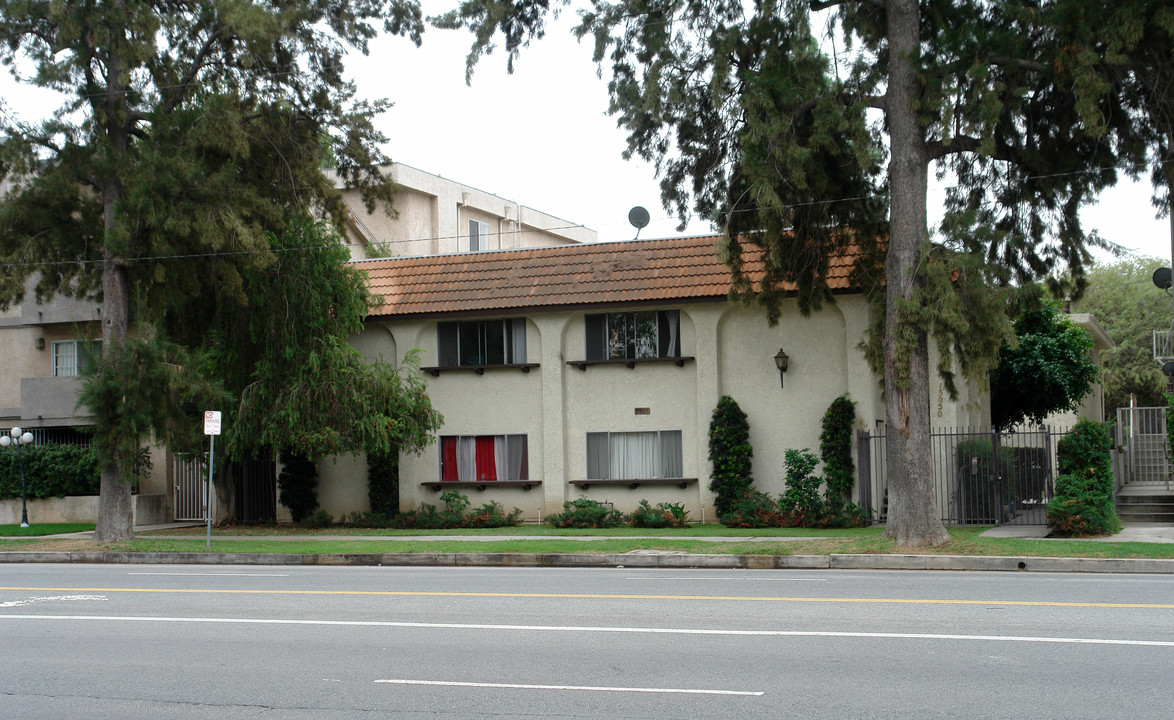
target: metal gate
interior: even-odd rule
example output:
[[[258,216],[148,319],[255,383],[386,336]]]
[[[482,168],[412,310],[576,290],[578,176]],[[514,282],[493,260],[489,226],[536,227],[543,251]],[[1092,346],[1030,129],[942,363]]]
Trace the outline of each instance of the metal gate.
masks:
[[[237,521],[251,523],[272,521],[276,520],[276,464],[268,453],[261,453],[258,457],[230,463],[229,470],[234,484],[235,500],[235,517]]]
[[[1036,525],[1046,523],[1046,509],[1054,493],[1056,441],[1067,431],[1048,427],[1038,427],[1012,432],[997,433],[989,429],[936,428],[931,432],[932,472],[935,488],[935,503],[943,523],[951,525],[986,524]],[[885,464],[885,434],[860,431],[856,437],[862,507],[873,517],[884,522],[887,515],[888,487]]]
[[[1166,407],[1124,407],[1117,410],[1119,437],[1118,445],[1122,455],[1120,467],[1122,484],[1133,486],[1165,486],[1171,478],[1170,451],[1166,427]]]
[[[188,521],[205,520],[204,510],[207,488],[206,456],[202,454],[196,455],[178,453],[173,456],[172,465],[175,493],[175,521]]]

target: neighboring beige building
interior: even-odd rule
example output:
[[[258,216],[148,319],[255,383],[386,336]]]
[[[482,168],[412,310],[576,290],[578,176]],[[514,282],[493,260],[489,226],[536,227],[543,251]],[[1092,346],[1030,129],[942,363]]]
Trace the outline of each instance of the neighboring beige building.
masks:
[[[783,492],[783,457],[787,448],[818,450],[821,418],[832,400],[846,392],[857,404],[858,426],[872,428],[885,416],[879,383],[857,347],[868,327],[867,299],[847,285],[852,258],[837,260],[829,279],[838,301],[804,318],[793,300],[785,300],[780,323],[770,328],[762,310],[729,302],[730,270],[716,258],[714,236],[358,262],[369,275],[371,289],[386,299],[354,343],[366,356],[401,362],[412,347],[422,349],[423,373],[432,402],[445,418],[438,442],[419,455],[400,458],[401,507],[439,502],[439,490],[457,487],[477,505],[492,500],[523,509],[528,521],[562,510],[564,501],[585,497],[612,502],[619,510],[632,511],[640,500],[684,503],[692,518],[714,520],[706,433],[720,396],[731,395],[749,416],[756,487],[775,494]],[[319,503],[335,516],[366,506],[366,468],[360,457],[320,464]],[[774,358],[781,348],[789,357],[789,368],[781,377]]]
[[[1061,427],[1071,427],[1081,419],[1086,418],[1099,422],[1106,421],[1103,384],[1098,380],[1092,386],[1088,395],[1083,400],[1080,407],[1075,412],[1053,414],[1047,418],[1046,424]],[[1093,347],[1090,351],[1091,360],[1098,368],[1103,369],[1102,353],[1116,345],[1094,315],[1086,313],[1067,314],[1068,320],[1074,325],[1087,331],[1093,340]]]
[[[398,163],[394,163],[383,169],[398,187],[393,205],[399,217],[389,216],[381,207],[368,214],[357,189],[343,191],[349,215],[346,230],[353,257],[360,259],[371,257],[400,257],[561,245],[597,242],[597,233],[585,227],[547,214],[493,194]]]

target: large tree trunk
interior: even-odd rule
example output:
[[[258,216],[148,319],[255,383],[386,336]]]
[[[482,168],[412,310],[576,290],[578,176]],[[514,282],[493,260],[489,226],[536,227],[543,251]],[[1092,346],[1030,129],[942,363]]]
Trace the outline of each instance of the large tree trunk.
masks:
[[[234,524],[236,520],[236,513],[235,508],[236,502],[235,483],[233,478],[232,467],[231,463],[225,462],[220,472],[215,473],[213,485],[216,497],[216,513],[212,519],[214,525],[221,526]]]
[[[895,383],[901,369],[897,347],[899,342],[910,342],[898,334],[899,306],[918,291],[917,269],[923,240],[927,238],[927,184],[929,160],[924,135],[913,107],[920,91],[916,70],[911,61],[918,54],[920,22],[917,0],[890,0],[888,5],[889,77],[886,105],[891,154],[889,170],[891,200],[889,244],[886,261],[886,309],[884,345],[887,434],[888,520],[884,535],[895,540],[899,546],[934,546],[944,543],[949,537],[938,515],[934,498],[929,419],[929,372],[928,341],[925,331],[918,331],[908,354],[908,387]]]
[[[110,542],[128,540],[133,537],[132,487],[121,480],[122,474],[116,463],[107,463],[102,467],[97,523],[93,538],[95,542]],[[113,258],[108,251],[104,254],[105,260],[103,274],[103,322],[102,327],[103,355],[124,347],[127,338],[129,309],[129,283],[124,266]]]
[[[102,355],[120,354],[127,340],[130,310],[130,284],[127,269],[122,259],[110,245],[119,228],[118,212],[124,189],[115,168],[107,166],[102,184],[104,235],[102,286],[103,290]],[[102,467],[97,524],[93,538],[95,542],[110,542],[128,540],[133,537],[133,507],[132,488],[120,478],[130,475],[116,462],[108,462]],[[125,159],[129,149],[129,114],[126,104],[124,65],[112,43],[109,55],[105,58],[108,92],[94,102],[104,104],[102,114],[112,157],[115,161]],[[123,458],[122,463],[133,462],[134,458]],[[114,3],[123,10],[124,3]]]

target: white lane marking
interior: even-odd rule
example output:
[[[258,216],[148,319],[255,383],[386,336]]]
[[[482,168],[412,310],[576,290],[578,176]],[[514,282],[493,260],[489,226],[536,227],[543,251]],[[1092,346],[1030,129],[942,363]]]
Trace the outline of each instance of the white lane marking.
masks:
[[[41,603],[60,601],[106,601],[107,597],[100,595],[65,595],[61,596],[30,597],[12,601],[0,602],[0,608],[15,607],[19,607]]]
[[[775,577],[749,576],[723,577],[669,577],[647,576],[627,576],[624,580],[643,581],[657,581],[661,580],[678,581],[719,581],[726,582],[751,580],[755,582],[828,582],[827,578],[797,578]]]
[[[406,685],[417,685],[506,689],[524,689],[570,691],[593,691],[627,693],[648,693],[749,696],[761,696],[765,693],[761,691],[743,691],[699,689],[651,688],[625,687],[584,686],[490,683],[396,679],[376,679],[375,683]]]
[[[419,629],[437,629],[557,632],[606,633],[761,637],[817,637],[871,639],[897,639],[1012,642],[1167,647],[1174,647],[1174,641],[1031,636],[977,635],[927,633],[894,633],[872,632],[710,629],[588,626],[503,625],[481,624],[293,619],[129,616],[0,614],[0,620],[73,620],[88,621],[231,624],[292,625],[339,627],[377,627]]]
[[[173,572],[128,572],[127,575],[158,576],[171,576],[194,577],[216,576],[239,577],[289,577],[289,574],[255,573],[195,573]]]

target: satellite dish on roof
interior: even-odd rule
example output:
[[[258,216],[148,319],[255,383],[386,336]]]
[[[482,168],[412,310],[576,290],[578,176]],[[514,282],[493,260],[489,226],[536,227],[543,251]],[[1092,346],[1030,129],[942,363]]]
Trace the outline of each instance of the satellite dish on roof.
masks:
[[[637,230],[636,238],[638,238],[640,231],[650,223],[650,216],[647,210],[641,206],[635,206],[630,211],[628,217],[630,224],[634,226]]]
[[[1173,274],[1171,268],[1165,267],[1160,267],[1153,272],[1152,279],[1153,283],[1160,289],[1170,289],[1174,283],[1172,276]]]

